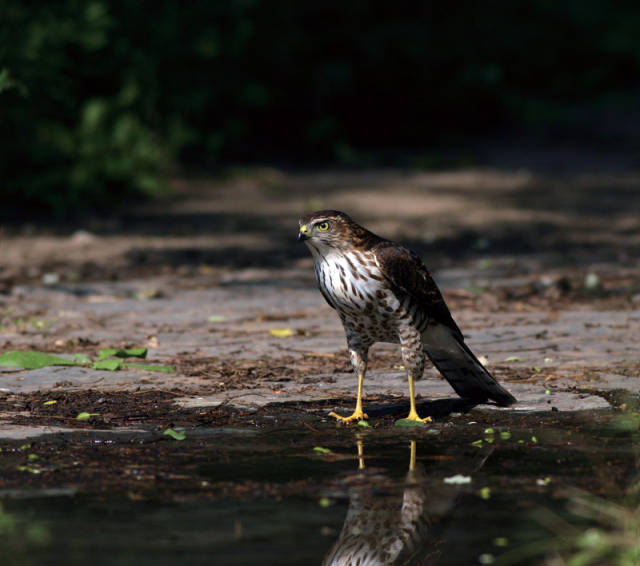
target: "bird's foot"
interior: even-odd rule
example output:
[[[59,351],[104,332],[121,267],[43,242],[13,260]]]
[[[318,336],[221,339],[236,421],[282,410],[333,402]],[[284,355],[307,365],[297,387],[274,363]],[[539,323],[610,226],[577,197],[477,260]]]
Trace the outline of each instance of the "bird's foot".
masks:
[[[432,422],[432,417],[428,416],[424,418],[419,417],[419,416],[415,410],[414,411],[410,411],[409,415],[407,416],[405,420],[412,421],[420,422],[424,423],[428,423]]]
[[[328,416],[333,417],[342,422],[346,423],[368,419],[368,415],[364,413],[361,409],[356,409],[353,414],[347,417],[341,416],[334,412],[330,412]]]

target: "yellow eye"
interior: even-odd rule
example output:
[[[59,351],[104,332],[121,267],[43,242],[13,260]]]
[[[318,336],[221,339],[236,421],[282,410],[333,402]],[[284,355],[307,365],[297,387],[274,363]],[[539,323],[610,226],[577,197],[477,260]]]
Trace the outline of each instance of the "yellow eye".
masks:
[[[317,230],[321,232],[326,232],[329,228],[329,223],[326,221],[316,225]]]

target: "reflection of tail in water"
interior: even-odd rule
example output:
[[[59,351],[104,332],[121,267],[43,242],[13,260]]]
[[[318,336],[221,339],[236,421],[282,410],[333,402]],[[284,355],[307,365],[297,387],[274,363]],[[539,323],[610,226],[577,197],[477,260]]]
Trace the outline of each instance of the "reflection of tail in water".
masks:
[[[410,565],[421,554],[421,565],[434,564],[440,555],[432,555],[433,561],[425,559],[426,550],[424,546],[427,536],[428,518],[426,512],[427,493],[425,485],[426,475],[421,464],[416,464],[416,442],[411,440],[411,451],[409,469],[406,478],[406,485],[401,494],[389,495],[375,495],[369,486],[357,489],[350,495],[350,504],[340,536],[323,562],[323,566],[373,566]],[[365,469],[362,443],[359,439],[358,446],[359,469]]]

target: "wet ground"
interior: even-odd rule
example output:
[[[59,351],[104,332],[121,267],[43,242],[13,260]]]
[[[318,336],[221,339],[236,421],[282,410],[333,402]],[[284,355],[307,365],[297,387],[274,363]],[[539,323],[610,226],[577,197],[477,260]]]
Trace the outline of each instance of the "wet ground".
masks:
[[[334,564],[356,564],[344,559],[356,547],[380,564],[485,564],[501,556],[504,563],[537,564],[546,552],[562,546],[563,526],[585,524],[566,507],[579,489],[623,503],[632,497],[625,492],[637,471],[637,435],[612,419],[611,411],[528,415],[496,414],[453,415],[439,423],[415,430],[397,429],[388,421],[371,429],[341,428],[314,419],[302,422],[289,411],[278,426],[258,426],[240,417],[234,426],[187,426],[185,440],[175,441],[155,431],[57,433],[25,441],[2,441],[3,497],[0,525],[3,531],[3,555],[10,557],[8,564],[54,564],[63,555],[66,563],[129,564],[318,564],[332,551]],[[386,545],[394,549],[384,558]]]
[[[0,351],[31,350],[96,359],[101,348],[146,347],[149,362],[174,366],[175,373],[125,369],[106,371],[83,366],[59,366],[30,370],[0,366],[0,553],[13,564],[81,564],[316,564],[357,564],[349,549],[367,551],[381,564],[562,564],[553,549],[577,553],[580,534],[599,523],[578,513],[584,492],[633,511],[637,464],[640,304],[640,175],[632,171],[594,173],[485,170],[418,174],[402,172],[291,174],[266,170],[238,173],[222,181],[176,181],[178,197],[81,226],[49,228],[9,226],[0,241],[3,262],[0,274]],[[431,367],[417,387],[419,412],[433,416],[433,424],[411,429],[394,426],[408,412],[407,387],[396,346],[375,346],[364,391],[370,427],[337,425],[326,414],[352,410],[355,386],[339,321],[315,288],[311,260],[294,242],[299,213],[321,207],[343,208],[381,234],[407,242],[426,259],[471,347],[520,402],[510,409],[462,404]],[[162,433],[174,429],[180,441]]]

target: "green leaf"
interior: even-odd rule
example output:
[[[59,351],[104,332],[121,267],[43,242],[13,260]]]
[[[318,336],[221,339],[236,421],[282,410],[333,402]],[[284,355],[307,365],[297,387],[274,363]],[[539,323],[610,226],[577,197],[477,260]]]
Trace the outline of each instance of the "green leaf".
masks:
[[[60,365],[82,365],[78,362],[59,357],[54,355],[41,352],[27,351],[9,351],[0,355],[0,365],[4,366],[19,367],[26,369],[39,369],[45,367]]]
[[[176,431],[170,428],[167,428],[163,433],[163,435],[166,435],[178,441],[184,440],[186,437],[186,433],[183,431]]]
[[[519,362],[522,360],[517,356],[509,356],[502,361],[507,362]]]
[[[73,359],[78,362],[82,364],[90,364],[91,360],[86,355],[81,353],[76,353],[78,354],[74,354]]]
[[[43,403],[43,406],[48,406],[53,405],[57,403],[57,400],[48,400]]]
[[[98,360],[99,361],[109,357],[116,357],[125,358],[132,357],[145,358],[147,354],[147,348],[143,347],[126,349],[106,348],[99,351]]]
[[[76,420],[84,421],[85,420],[89,420],[91,417],[96,416],[100,416],[100,414],[98,413],[81,412],[76,416]]]
[[[500,438],[504,440],[507,440],[511,438],[511,432],[507,431],[504,431],[500,432]]]
[[[487,500],[491,497],[491,491],[490,487],[484,487],[479,490],[479,494],[482,499]]]
[[[155,371],[162,372],[175,373],[176,369],[174,367],[166,365],[160,365],[141,363],[121,363],[121,368],[132,369],[137,369],[149,371]]]
[[[491,435],[495,433],[494,429],[492,428],[486,428],[484,431],[485,434],[487,434]]]
[[[102,370],[115,371],[121,368],[122,363],[118,360],[98,360],[92,365],[92,369],[98,370]]]
[[[424,423],[420,421],[411,420],[407,419],[400,419],[396,421],[395,420],[394,426],[399,427],[414,427],[425,426],[426,423]]]
[[[483,440],[481,439],[475,441],[470,443],[472,446],[481,447],[483,444]]]
[[[33,454],[29,454],[27,459],[31,462],[39,460],[39,456],[37,454],[31,453]]]
[[[18,466],[17,469],[19,471],[25,471],[34,474],[40,474],[41,470],[34,468],[30,466],[26,466],[22,465],[24,466]]]
[[[332,452],[330,449],[318,446],[317,446],[313,448],[313,451],[322,454],[331,454]]]
[[[371,426],[368,422],[364,420],[359,420],[357,424],[358,426],[363,427],[370,428]]]

